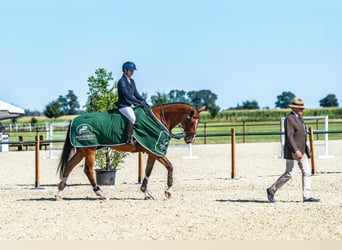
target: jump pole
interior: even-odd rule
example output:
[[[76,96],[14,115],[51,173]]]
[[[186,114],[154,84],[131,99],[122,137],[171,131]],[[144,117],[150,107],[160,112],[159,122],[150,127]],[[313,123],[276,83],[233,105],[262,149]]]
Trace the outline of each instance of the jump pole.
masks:
[[[236,141],[235,134],[235,128],[231,128],[231,178],[234,179],[236,174],[235,153],[235,139]]]
[[[183,156],[183,159],[196,159],[200,157],[196,156],[193,156],[192,153],[192,143],[189,143],[188,146],[188,156]]]
[[[309,127],[309,135],[310,141],[311,157],[311,173],[314,175],[316,172],[316,168],[315,157],[314,148],[313,131],[312,127]]]

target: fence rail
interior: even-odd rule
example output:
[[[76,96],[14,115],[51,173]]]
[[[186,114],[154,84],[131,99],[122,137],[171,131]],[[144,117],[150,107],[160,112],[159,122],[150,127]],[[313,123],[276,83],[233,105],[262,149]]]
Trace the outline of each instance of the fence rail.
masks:
[[[259,135],[283,135],[286,133],[282,132],[242,132],[238,132],[234,134],[237,136],[238,136]],[[226,136],[230,136],[233,134],[231,133],[215,133],[211,134],[196,134],[196,137],[215,137]],[[315,130],[314,129],[313,134],[334,134],[341,133],[342,135],[342,130],[331,130],[327,131],[319,130]]]
[[[275,135],[284,135],[284,132],[237,132],[236,131],[235,136],[250,136]],[[222,133],[202,134],[196,134],[196,137],[231,137],[233,133],[229,132],[231,133]],[[1,141],[0,139],[0,144],[16,145],[21,143],[28,144],[35,144],[37,140],[13,141]],[[313,130],[313,134],[342,134],[342,130],[331,130],[327,131],[319,130]],[[38,141],[42,144],[59,143],[64,143],[65,139],[56,139],[52,140],[40,140]]]
[[[207,136],[231,136],[231,178],[234,179],[236,175],[236,162],[235,151],[236,153],[235,146],[236,143],[235,138],[236,136],[253,135],[282,135],[284,132],[257,132],[239,133],[235,133],[235,128],[231,128],[231,132],[227,133],[204,135],[199,134],[198,137]],[[62,143],[66,140],[40,140],[36,140],[24,141],[17,141],[13,142],[7,141],[0,141],[0,145],[5,144],[10,144],[26,143],[35,146],[35,187],[38,188],[40,187],[40,145],[44,143]],[[313,134],[328,133],[342,133],[342,130],[326,131],[314,131],[310,126],[309,130],[310,140],[310,147],[313,154],[314,151]],[[138,175],[138,182],[141,183],[142,173],[142,155],[139,151]],[[311,160],[312,174],[315,174],[316,170],[315,159],[314,154]],[[39,133],[37,129],[37,138],[39,138]]]
[[[34,132],[38,129],[40,131],[48,131],[50,126],[51,122],[46,122],[42,123],[6,123],[2,124],[6,132],[12,133],[17,132]],[[220,124],[205,122],[199,124],[198,128],[204,128],[227,127],[257,127],[272,126],[276,126],[280,125],[280,121],[278,122],[263,123],[257,122],[254,123],[252,122],[228,123]],[[317,127],[323,124],[320,120],[321,119],[315,119],[311,121],[305,121],[306,125],[315,125],[317,129]],[[342,127],[342,121],[340,120],[332,120],[328,122],[330,123],[328,124],[341,124]],[[63,131],[65,130],[60,130]]]
[[[247,142],[248,136],[253,136],[261,133],[265,133],[262,135],[269,135],[268,139],[276,139],[271,136],[279,135],[283,135],[278,132],[274,132],[269,133],[269,131],[265,131],[267,127],[274,131],[278,130],[283,131],[281,120],[277,123],[273,122],[267,123],[247,123],[247,122],[227,124],[214,124],[200,123],[197,130],[199,137],[203,137],[203,143],[207,145],[207,137],[211,137],[210,134],[221,134],[220,132],[225,128],[229,129],[233,127],[237,129],[237,134],[242,135],[242,142]],[[310,119],[305,122],[307,126],[312,126],[315,131],[316,138],[316,140],[321,140],[319,135],[324,133],[317,133],[316,131],[325,131],[327,130],[331,131],[338,130],[342,129],[342,121],[330,121],[329,126],[330,130],[328,128],[326,123],[321,121],[323,120],[320,118],[314,119],[313,120],[311,116]],[[337,136],[333,136],[337,139],[342,139]],[[310,118],[308,117],[304,117],[305,119]],[[242,132],[243,134],[239,133]]]

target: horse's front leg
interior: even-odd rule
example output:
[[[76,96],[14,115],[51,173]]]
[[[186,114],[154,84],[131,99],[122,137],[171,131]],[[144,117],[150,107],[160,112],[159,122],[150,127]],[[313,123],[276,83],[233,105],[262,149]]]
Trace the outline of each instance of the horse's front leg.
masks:
[[[150,155],[149,154],[147,161],[145,172],[145,176],[142,183],[140,190],[145,194],[145,200],[149,200],[154,199],[150,192],[147,189],[148,180],[150,176],[155,162],[155,158]]]
[[[101,200],[108,200],[108,199],[98,185],[97,186],[95,175],[94,166],[95,160],[95,156],[96,150],[95,150],[93,151],[92,151],[86,155],[85,162],[84,172],[88,178],[89,181],[93,188],[93,190],[97,196],[99,196]]]
[[[173,167],[171,162],[170,162],[165,156],[158,159],[166,168],[168,172],[167,175],[167,187],[165,191],[164,192],[166,198],[171,198],[171,191],[173,183]]]

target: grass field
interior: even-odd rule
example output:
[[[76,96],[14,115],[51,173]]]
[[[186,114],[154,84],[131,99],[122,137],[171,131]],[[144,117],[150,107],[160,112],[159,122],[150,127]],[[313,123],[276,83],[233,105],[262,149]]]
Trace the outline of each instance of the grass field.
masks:
[[[210,123],[208,122],[199,124],[197,131],[197,137],[195,143],[198,144],[207,144],[230,143],[231,139],[231,128],[235,129],[237,143],[246,142],[271,142],[280,141],[281,136],[280,122],[278,123],[273,121],[271,122],[259,122],[237,123],[217,123]],[[32,131],[28,131],[28,126],[25,127],[27,128],[17,131],[8,132],[11,141],[18,141],[19,135],[24,137],[24,141],[33,141],[37,132],[35,132],[35,128],[31,128]],[[329,131],[341,131],[338,133],[332,133],[328,134],[329,140],[342,139],[342,120],[329,120]],[[308,128],[311,127],[315,131],[324,131],[324,120],[307,120],[306,124]],[[53,140],[61,140],[65,139],[66,133],[66,127],[61,130],[53,130]],[[50,135],[46,132],[46,128],[43,126],[39,128],[39,133],[44,136],[44,140],[48,140]],[[171,145],[177,145],[184,144],[184,140],[171,139]],[[324,139],[325,134],[314,134],[314,140],[320,140]],[[262,135],[251,135],[248,133],[275,133],[271,135],[260,134]],[[171,132],[178,133],[182,132],[182,128],[176,128]],[[64,143],[55,143],[56,146],[60,146]],[[12,150],[16,150],[14,146]],[[247,135],[242,135],[244,133]]]
[[[271,142],[280,141],[281,134],[271,135],[247,135],[250,133],[281,133],[280,123],[270,122],[251,122],[249,123],[200,123],[197,130],[198,135],[196,139],[196,144],[203,144],[230,143],[231,139],[231,129],[234,128],[236,135],[236,143],[245,142]],[[342,120],[337,120],[333,121],[329,121],[329,131],[340,131],[340,133],[334,133],[328,134],[329,139],[342,139]],[[307,128],[312,127],[313,130],[324,130],[324,121],[317,122],[313,120],[306,122]],[[319,140],[324,139],[324,134],[314,134],[314,140]],[[172,139],[172,142],[178,144],[177,140]],[[180,128],[173,131],[181,132]],[[225,134],[225,136],[218,136],[221,134]],[[244,133],[248,134],[246,135],[240,135]],[[204,135],[208,135],[205,138]]]

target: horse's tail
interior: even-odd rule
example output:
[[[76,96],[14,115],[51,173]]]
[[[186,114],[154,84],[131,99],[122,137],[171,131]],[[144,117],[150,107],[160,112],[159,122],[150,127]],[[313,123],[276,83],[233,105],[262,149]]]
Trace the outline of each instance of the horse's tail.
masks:
[[[65,142],[63,148],[63,149],[58,166],[57,171],[58,173],[59,171],[60,178],[62,178],[68,161],[72,150],[74,148],[71,143],[70,140],[70,130],[71,124],[69,124],[67,133]]]

